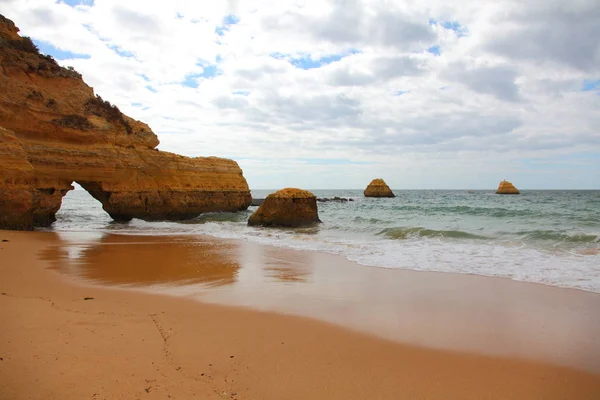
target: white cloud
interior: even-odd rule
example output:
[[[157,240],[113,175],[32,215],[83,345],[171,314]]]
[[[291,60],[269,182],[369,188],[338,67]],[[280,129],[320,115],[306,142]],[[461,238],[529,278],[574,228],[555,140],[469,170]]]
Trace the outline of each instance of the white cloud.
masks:
[[[364,187],[373,177],[384,177],[392,187],[433,188],[437,187],[492,188],[502,178],[510,178],[521,187],[600,187],[600,96],[598,90],[582,91],[584,82],[600,80],[600,5],[597,0],[566,2],[520,2],[509,0],[392,2],[368,0],[312,0],[191,2],[186,0],[83,1],[75,7],[53,0],[2,0],[0,12],[15,22],[24,33],[57,49],[91,56],[60,61],[77,69],[97,92],[130,115],[147,122],[160,137],[162,149],[193,156],[214,155],[238,159],[251,187]],[[557,168],[534,169],[530,160],[555,161]]]

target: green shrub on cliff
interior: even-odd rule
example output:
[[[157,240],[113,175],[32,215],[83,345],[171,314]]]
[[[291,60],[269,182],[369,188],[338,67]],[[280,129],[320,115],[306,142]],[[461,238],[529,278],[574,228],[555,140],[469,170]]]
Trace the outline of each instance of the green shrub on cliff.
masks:
[[[97,97],[88,99],[85,104],[85,109],[86,113],[92,114],[104,118],[110,122],[115,122],[119,123],[124,127],[128,134],[132,134],[133,130],[129,123],[123,116],[123,115],[117,106],[113,105],[108,101],[103,100],[101,96],[97,95],[95,96]]]

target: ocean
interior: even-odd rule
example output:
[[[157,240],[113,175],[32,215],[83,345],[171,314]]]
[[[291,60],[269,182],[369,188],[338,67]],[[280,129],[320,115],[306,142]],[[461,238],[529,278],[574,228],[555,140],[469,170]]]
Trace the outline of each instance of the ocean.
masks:
[[[296,229],[247,227],[248,216],[258,207],[250,207],[247,211],[235,213],[208,213],[191,220],[176,222],[148,222],[135,219],[128,223],[116,223],[103,211],[99,203],[82,189],[68,192],[53,227],[44,230],[59,232],[99,232],[134,235],[208,235],[220,238],[236,239],[269,245],[337,254],[365,266],[484,275],[600,293],[600,191],[522,191],[521,195],[497,195],[492,191],[440,190],[394,190],[396,198],[384,199],[364,198],[361,190],[311,190],[316,196],[330,198],[337,196],[354,200],[346,202],[318,202],[319,216],[323,223],[313,227]],[[252,190],[253,198],[263,198],[275,190]]]

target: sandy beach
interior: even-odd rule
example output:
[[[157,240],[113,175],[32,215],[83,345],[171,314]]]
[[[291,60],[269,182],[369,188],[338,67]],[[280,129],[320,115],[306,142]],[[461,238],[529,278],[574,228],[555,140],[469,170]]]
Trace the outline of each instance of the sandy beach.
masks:
[[[0,337],[0,399],[190,399],[594,399],[600,397],[599,294],[491,278],[364,267],[327,254],[286,250],[239,242],[203,238],[133,237],[111,235],[89,238],[60,236],[53,233],[0,231],[0,265],[0,316],[3,328]]]

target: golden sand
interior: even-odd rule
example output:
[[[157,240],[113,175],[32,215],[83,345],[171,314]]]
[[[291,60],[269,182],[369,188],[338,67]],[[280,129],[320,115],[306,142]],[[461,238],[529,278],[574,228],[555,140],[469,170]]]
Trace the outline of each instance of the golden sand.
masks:
[[[514,326],[509,321],[530,318],[536,326],[535,310],[524,306],[517,310],[492,307],[494,291],[501,303],[508,292],[497,279],[463,281],[450,274],[406,274],[354,265],[366,275],[347,269],[346,278],[338,273],[347,266],[339,258],[308,252],[291,252],[272,248],[210,239],[105,237],[72,245],[49,233],[0,232],[0,258],[0,317],[3,323],[0,335],[0,399],[119,399],[123,398],[282,399],[594,399],[600,392],[600,374],[583,361],[579,369],[557,366],[555,362],[527,361],[517,357],[493,357],[462,351],[436,350],[385,339],[316,320],[237,307],[227,307],[189,299],[90,285],[90,281],[152,289],[201,287],[208,302],[239,297],[275,298],[288,288],[295,303],[304,302],[304,309],[317,308],[326,294],[335,303],[335,297],[359,287],[384,297],[396,290],[404,292],[401,298],[389,297],[405,320],[411,307],[396,302],[413,302],[412,312],[443,322],[431,312],[446,305],[448,328],[446,336],[485,328],[475,323],[463,331],[454,332],[453,318],[463,323],[470,317],[455,309],[461,305],[471,315],[470,293],[489,292],[489,303],[480,303],[482,316],[504,309],[504,315],[487,316],[501,321],[498,337],[510,336]],[[597,334],[593,314],[577,313],[596,309],[598,297],[584,292],[551,288],[537,292],[537,286],[506,281],[517,286],[513,293],[536,304],[549,301],[558,310],[554,319],[563,319],[564,332],[550,325],[550,335],[579,338],[589,353],[598,352],[576,330]],[[259,295],[259,290],[250,290],[252,277],[275,293]],[[486,347],[503,347],[503,341],[488,336]],[[325,283],[336,276],[345,284],[339,287]],[[336,313],[355,320],[356,315],[337,308]],[[373,300],[363,307],[379,315]],[[299,291],[298,287],[312,287],[312,297]],[[564,302],[574,310],[570,313],[559,306]],[[536,340],[567,343],[539,336]],[[412,320],[421,325],[425,320],[413,316]],[[426,292],[418,288],[429,285]]]

